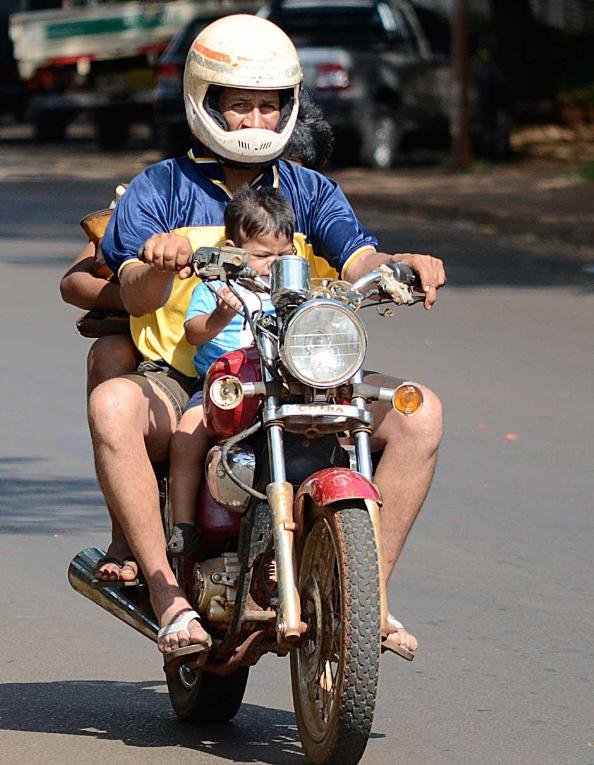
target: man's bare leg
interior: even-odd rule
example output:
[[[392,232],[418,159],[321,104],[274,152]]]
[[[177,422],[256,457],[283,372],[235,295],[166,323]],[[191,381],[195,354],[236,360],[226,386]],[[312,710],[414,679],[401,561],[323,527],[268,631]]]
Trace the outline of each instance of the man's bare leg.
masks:
[[[176,418],[171,404],[163,392],[146,379],[135,377],[110,380],[97,387],[91,395],[89,403],[89,418],[94,447],[97,475],[109,506],[117,518],[147,581],[152,606],[161,627],[174,622],[181,613],[191,608],[170,567],[166,555],[166,544],[160,515],[158,488],[150,459],[163,461],[167,457],[170,438],[176,426]],[[159,646],[163,653],[193,643],[202,643],[208,635],[195,619],[188,626],[187,632],[174,633],[166,637]]]
[[[442,412],[440,400],[427,388],[420,385],[424,398],[423,409],[408,417],[379,402],[373,405],[374,422],[373,449],[383,448],[383,453],[374,478],[383,497],[383,505],[380,515],[383,563],[383,574],[386,585],[410,531],[428,493],[436,466],[438,448],[442,433]],[[392,639],[410,650],[416,650],[417,640],[404,629],[397,629]],[[365,381],[375,385],[393,386],[394,382],[391,378],[380,375],[367,375]]]
[[[89,397],[96,387],[107,380],[133,372],[136,368],[138,361],[138,354],[130,338],[124,335],[108,335],[95,341],[89,351],[87,359],[87,396]],[[96,578],[101,581],[132,581],[138,577],[138,564],[131,559],[132,553],[120,525],[108,506],[109,513],[112,527],[111,540],[106,553],[106,557],[111,557],[123,564],[112,562],[104,563],[98,566],[95,571]]]

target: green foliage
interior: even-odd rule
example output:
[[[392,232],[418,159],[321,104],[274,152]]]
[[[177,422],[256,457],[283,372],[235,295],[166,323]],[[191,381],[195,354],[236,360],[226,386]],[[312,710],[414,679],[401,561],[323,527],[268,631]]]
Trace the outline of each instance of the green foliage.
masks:
[[[579,178],[585,181],[590,183],[594,183],[594,161],[591,161],[580,164],[576,169],[576,173]]]

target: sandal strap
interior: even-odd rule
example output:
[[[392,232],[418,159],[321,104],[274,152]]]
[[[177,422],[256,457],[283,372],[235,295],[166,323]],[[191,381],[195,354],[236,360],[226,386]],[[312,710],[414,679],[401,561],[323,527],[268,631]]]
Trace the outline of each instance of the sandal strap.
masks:
[[[405,629],[403,624],[399,621],[391,614],[388,613],[387,619],[388,623],[396,629]]]
[[[158,641],[171,634],[183,631],[188,632],[189,623],[194,620],[200,621],[200,615],[194,610],[190,609],[185,611],[173,622],[162,627],[158,632]]]
[[[96,564],[95,568],[108,564],[113,564],[122,567],[123,563],[122,560],[114,556],[109,555],[105,555],[98,560]]]

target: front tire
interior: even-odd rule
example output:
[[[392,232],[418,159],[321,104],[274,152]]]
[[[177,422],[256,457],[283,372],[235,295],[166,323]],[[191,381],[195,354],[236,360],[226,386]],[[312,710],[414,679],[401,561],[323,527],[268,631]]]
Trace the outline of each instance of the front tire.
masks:
[[[225,723],[232,719],[238,712],[243,699],[249,673],[249,667],[241,667],[231,675],[221,676],[209,672],[192,670],[184,664],[176,673],[166,677],[171,704],[177,716],[181,719],[200,724]]]
[[[380,583],[378,557],[373,526],[363,503],[341,502],[325,508],[316,508],[302,547],[300,558],[299,583],[303,620],[308,624],[308,631],[297,648],[291,652],[291,674],[294,705],[302,745],[309,762],[315,765],[355,765],[362,757],[371,731],[378,681],[380,653]]]

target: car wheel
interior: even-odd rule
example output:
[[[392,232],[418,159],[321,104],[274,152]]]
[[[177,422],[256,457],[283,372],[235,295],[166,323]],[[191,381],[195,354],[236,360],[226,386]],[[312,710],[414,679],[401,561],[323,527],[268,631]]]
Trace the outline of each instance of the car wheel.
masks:
[[[395,115],[386,109],[379,109],[376,113],[374,118],[370,120],[363,133],[360,150],[360,161],[365,166],[380,170],[387,170],[394,166],[397,157],[400,141],[400,133]]]
[[[69,121],[47,115],[41,119],[37,119],[33,121],[33,133],[35,141],[41,143],[58,143],[64,141]]]
[[[512,121],[510,113],[499,108],[493,115],[489,123],[482,128],[475,140],[475,149],[477,154],[484,158],[494,160],[500,160],[508,158],[511,153],[511,131]]]
[[[128,139],[130,131],[130,124],[118,118],[117,115],[106,115],[95,120],[95,140],[100,149],[105,150],[115,150],[123,148]]]

